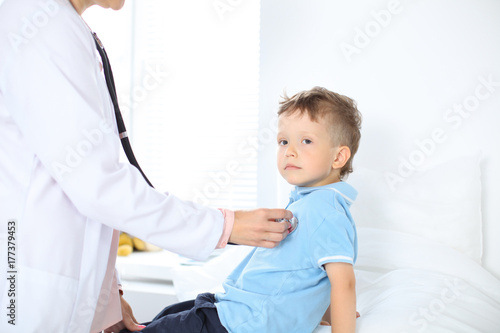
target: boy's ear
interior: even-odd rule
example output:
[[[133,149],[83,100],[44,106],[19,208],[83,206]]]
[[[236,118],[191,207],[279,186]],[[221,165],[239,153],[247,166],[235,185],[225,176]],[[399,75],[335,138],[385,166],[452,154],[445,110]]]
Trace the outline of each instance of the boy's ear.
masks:
[[[351,152],[348,146],[341,146],[337,148],[335,158],[333,163],[332,166],[334,169],[340,169],[347,163],[351,156]]]

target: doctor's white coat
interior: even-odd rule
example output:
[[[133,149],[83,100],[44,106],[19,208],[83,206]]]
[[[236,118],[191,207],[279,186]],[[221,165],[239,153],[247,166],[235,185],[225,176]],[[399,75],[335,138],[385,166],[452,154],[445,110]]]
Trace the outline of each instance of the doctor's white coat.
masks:
[[[100,61],[90,31],[67,0],[6,0],[0,7],[0,259],[1,279],[0,332],[64,332],[96,332],[120,320],[114,263],[117,246],[118,229],[180,254],[199,259],[207,257],[215,247],[222,233],[224,219],[220,211],[195,205],[149,187],[134,166],[119,163],[120,142],[117,133],[113,109],[100,66]]]

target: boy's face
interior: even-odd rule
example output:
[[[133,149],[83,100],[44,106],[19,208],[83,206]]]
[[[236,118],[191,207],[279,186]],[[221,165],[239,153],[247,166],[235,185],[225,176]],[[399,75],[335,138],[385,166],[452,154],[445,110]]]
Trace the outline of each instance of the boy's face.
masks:
[[[279,117],[277,142],[279,147],[277,161],[279,172],[286,181],[292,185],[312,187],[325,185],[339,181],[339,170],[334,168],[336,156],[340,147],[333,147],[331,135],[325,123],[324,119],[320,118],[318,123],[311,121],[308,115],[296,112],[290,115],[283,114]]]

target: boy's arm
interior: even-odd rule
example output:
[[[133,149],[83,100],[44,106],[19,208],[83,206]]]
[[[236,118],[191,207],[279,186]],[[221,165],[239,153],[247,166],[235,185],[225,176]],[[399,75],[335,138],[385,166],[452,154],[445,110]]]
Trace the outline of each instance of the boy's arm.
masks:
[[[355,332],[356,316],[355,276],[352,264],[339,262],[325,264],[325,269],[331,283],[331,303],[330,307],[331,311],[331,325],[333,333]]]

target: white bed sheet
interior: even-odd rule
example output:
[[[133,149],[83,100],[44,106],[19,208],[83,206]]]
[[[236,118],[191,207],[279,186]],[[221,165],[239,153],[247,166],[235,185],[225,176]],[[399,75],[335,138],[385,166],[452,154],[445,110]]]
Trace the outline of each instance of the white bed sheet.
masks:
[[[359,244],[358,260],[355,267],[357,282],[357,309],[361,315],[357,320],[357,332],[366,333],[392,332],[403,333],[424,332],[475,333],[500,333],[500,281],[477,263],[461,253],[446,246],[420,237],[393,231],[370,228],[358,228]],[[244,256],[247,251],[246,247],[237,247],[228,253],[214,259],[203,267],[186,267],[174,274],[174,283],[180,300],[192,298],[200,292],[220,290],[220,283],[232,268],[228,261],[236,265]],[[313,333],[323,333],[330,332],[330,327],[320,325]]]
[[[460,253],[445,246],[412,235],[385,230],[366,228],[359,228],[359,256],[356,266],[357,288],[357,307],[362,316],[357,321],[357,332],[367,333],[378,332],[389,332],[408,333],[412,332],[495,333],[500,332],[500,281],[474,261]],[[315,333],[330,332],[330,327],[318,327]]]

